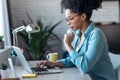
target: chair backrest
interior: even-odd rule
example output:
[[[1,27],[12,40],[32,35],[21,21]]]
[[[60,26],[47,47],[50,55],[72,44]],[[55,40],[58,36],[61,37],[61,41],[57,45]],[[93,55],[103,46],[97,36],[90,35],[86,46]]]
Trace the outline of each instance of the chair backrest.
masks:
[[[120,80],[120,55],[109,52],[110,58],[113,65],[113,67],[117,76],[118,80]]]
[[[115,53],[120,54],[120,35],[119,37],[120,31],[120,23],[116,24],[118,23],[114,24],[113,24],[99,25],[99,26],[103,31],[104,32],[108,42],[109,50],[111,52]]]

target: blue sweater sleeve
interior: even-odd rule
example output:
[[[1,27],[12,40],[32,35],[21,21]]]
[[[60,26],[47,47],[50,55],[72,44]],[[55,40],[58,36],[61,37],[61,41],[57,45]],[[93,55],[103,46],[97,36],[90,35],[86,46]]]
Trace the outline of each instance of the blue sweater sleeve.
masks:
[[[65,67],[74,67],[75,66],[70,59],[70,57],[67,57],[67,58],[59,60],[59,61],[63,63]]]
[[[107,49],[106,46],[106,40],[102,32],[100,31],[94,31],[90,34],[89,38],[86,39],[86,41],[84,41],[83,45],[82,45],[80,50],[86,50],[84,51],[77,52],[76,50],[72,50],[70,53],[70,60],[78,67],[81,72],[86,73],[89,71],[90,71],[100,58],[100,57],[104,52],[103,53],[104,49]],[[82,53],[79,52],[84,52]],[[108,50],[104,50],[106,51]],[[83,48],[85,49],[82,49]]]

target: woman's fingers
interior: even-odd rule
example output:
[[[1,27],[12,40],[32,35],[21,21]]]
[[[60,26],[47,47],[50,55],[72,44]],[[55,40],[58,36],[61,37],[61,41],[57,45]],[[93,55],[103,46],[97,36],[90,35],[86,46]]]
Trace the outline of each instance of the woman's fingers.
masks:
[[[70,32],[72,33],[66,33],[64,36],[64,40],[66,44],[71,44],[74,38],[74,33]]]
[[[39,68],[43,68],[52,67],[53,63],[47,60],[43,60],[45,61],[41,61],[41,62],[36,64],[36,67]]]
[[[40,61],[42,62],[36,64],[36,67],[39,68],[43,68],[45,66],[44,61]]]

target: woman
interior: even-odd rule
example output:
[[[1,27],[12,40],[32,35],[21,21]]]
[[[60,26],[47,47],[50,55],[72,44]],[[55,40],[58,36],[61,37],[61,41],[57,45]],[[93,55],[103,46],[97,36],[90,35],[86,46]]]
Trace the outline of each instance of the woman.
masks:
[[[65,14],[68,26],[70,27],[69,31],[64,35],[64,43],[66,48],[69,53],[69,55],[67,58],[57,61],[58,62],[43,61],[41,63],[37,64],[37,67],[41,67],[45,66],[52,67],[68,67],[75,66],[83,73],[87,73],[92,79],[93,80],[116,80],[116,78],[115,74],[113,70],[113,67],[108,54],[108,48],[106,39],[102,31],[91,21],[90,20],[92,13],[93,9],[97,9],[101,6],[102,0],[62,0],[61,3],[62,10],[65,9]]]

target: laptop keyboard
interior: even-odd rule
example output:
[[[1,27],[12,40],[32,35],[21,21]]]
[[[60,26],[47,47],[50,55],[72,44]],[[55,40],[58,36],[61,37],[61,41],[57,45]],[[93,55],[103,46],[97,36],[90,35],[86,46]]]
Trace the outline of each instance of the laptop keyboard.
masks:
[[[40,74],[45,74],[49,72],[47,69],[41,68],[37,68],[33,67],[35,68],[30,68],[34,71],[32,72],[35,73],[39,75]]]

